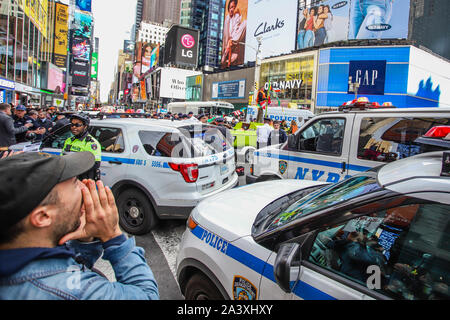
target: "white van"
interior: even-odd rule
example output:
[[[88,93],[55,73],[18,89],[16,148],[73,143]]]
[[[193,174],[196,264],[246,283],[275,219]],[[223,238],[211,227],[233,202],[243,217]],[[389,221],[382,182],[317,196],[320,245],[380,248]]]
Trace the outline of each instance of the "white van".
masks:
[[[300,127],[307,121],[315,116],[311,111],[303,109],[295,109],[276,107],[269,107],[267,111],[267,117],[274,121],[276,120],[280,121],[286,120],[288,126],[290,126],[291,121],[295,120],[298,126]],[[254,106],[249,106],[247,110],[247,114],[246,121],[251,122],[252,120],[257,118],[258,111],[258,107]]]
[[[385,163],[412,156],[420,153],[420,148],[415,140],[436,125],[450,126],[450,108],[382,108],[376,109],[366,108],[361,111],[360,107],[354,108],[350,106],[342,112],[334,112],[324,113],[315,117],[298,130],[297,134],[289,136],[288,141],[283,144],[274,145],[256,150],[253,154],[253,174],[246,175],[246,180],[248,184],[256,182],[281,179],[292,179],[322,181],[335,183],[354,175]]]
[[[167,107],[167,111],[174,114],[177,113],[187,114],[192,111],[196,115],[203,114],[201,113],[216,115],[230,114],[234,109],[234,105],[230,103],[226,102],[218,101],[209,101],[205,102],[201,101],[194,102],[177,102],[169,103]]]

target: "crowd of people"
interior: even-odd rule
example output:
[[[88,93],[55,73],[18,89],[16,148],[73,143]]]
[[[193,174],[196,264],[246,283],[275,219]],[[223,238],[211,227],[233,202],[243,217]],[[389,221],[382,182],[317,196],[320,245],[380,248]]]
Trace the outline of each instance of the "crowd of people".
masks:
[[[41,141],[48,135],[69,123],[69,121],[63,113],[59,113],[55,107],[43,108],[26,107],[22,105],[7,104],[3,103],[0,106],[0,151],[5,151],[8,147],[17,143],[25,142],[28,140]]]

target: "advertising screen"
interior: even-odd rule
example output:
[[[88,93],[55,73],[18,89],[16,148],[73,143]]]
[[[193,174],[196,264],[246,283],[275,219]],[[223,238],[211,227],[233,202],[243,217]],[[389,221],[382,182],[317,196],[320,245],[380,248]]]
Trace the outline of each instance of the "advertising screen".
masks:
[[[256,53],[255,49],[259,46],[257,38],[261,38],[261,58],[266,58],[272,56],[288,53],[295,49],[295,40],[298,0],[267,0],[263,1],[259,0],[248,0],[248,13],[249,11],[247,27],[245,61],[255,61]]]
[[[131,54],[133,54],[135,50],[135,43],[133,41],[129,40],[124,40],[124,53]]]
[[[325,44],[337,41],[347,40],[348,36],[349,21],[350,1],[334,0],[320,2],[320,5],[310,5],[303,7],[299,5],[298,14],[298,21],[296,43],[296,48],[297,50]]]
[[[150,43],[138,42],[135,49],[136,49],[135,56],[136,57],[135,62],[133,69],[133,83],[138,83],[141,77],[145,73],[150,70],[152,50],[152,47]]]
[[[72,74],[72,84],[76,86],[83,86],[87,87],[89,85],[90,75],[90,66],[88,61],[73,61],[71,66]]]
[[[176,52],[176,64],[191,67],[197,67],[198,61],[198,47],[199,35],[198,30],[189,29],[185,28],[178,28],[177,32]]]
[[[56,67],[52,64],[48,63],[48,70],[47,89],[54,91],[57,93],[61,93],[62,91],[63,86],[64,82],[64,75],[63,71]]]
[[[67,51],[68,43],[67,44],[68,36],[68,6],[60,3],[55,3],[55,16],[54,39],[54,54],[53,61],[55,65],[59,67],[66,68]]]
[[[89,61],[90,59],[91,49],[90,42],[88,39],[80,37],[73,37],[72,42],[72,54],[74,59],[78,60],[82,60]]]
[[[91,77],[93,80],[97,80],[98,76],[98,53],[96,52],[95,51],[92,55],[92,60],[91,73]]]
[[[246,40],[247,24],[248,0],[242,0],[238,1],[232,0],[227,0],[225,6],[225,12],[223,34],[221,67],[224,68],[231,66],[240,65],[244,63],[245,53],[246,49],[245,44]]]
[[[212,83],[212,99],[241,99],[245,98],[245,90],[246,82],[245,78],[240,80],[236,80],[223,82]]]
[[[356,82],[360,85],[357,93],[363,94],[380,95],[384,95],[385,89],[386,61],[387,60],[379,60],[371,61],[366,60],[362,61],[349,61],[349,74],[352,78],[352,82]],[[353,93],[353,91],[348,90],[348,94]]]
[[[92,23],[93,19],[91,15],[84,13],[80,11],[75,11],[74,17],[75,15],[73,26],[74,31],[74,35],[90,39],[92,34]]]
[[[76,5],[80,10],[85,11],[91,12],[92,0],[76,0]]]
[[[410,6],[410,0],[404,0],[398,1],[390,0],[376,1],[352,0],[349,19],[349,32],[348,39],[385,39],[408,38],[408,33]]]
[[[160,97],[163,98],[180,99],[184,100],[186,97],[186,77],[202,74],[199,72],[184,69],[170,68],[162,68],[161,71]]]
[[[307,1],[305,6],[301,6],[302,0],[298,8],[298,21],[296,33],[296,49],[302,49],[338,41],[369,39],[389,39],[408,38],[408,33],[410,6],[410,1],[378,0],[369,1],[365,0],[325,0],[320,2],[311,1]]]

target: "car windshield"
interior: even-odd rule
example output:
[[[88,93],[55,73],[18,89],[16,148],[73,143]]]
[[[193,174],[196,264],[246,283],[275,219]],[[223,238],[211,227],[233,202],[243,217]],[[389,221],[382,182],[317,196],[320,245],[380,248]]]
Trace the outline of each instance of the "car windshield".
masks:
[[[338,184],[333,184],[322,188],[303,197],[280,212],[264,223],[264,231],[269,231],[287,224],[293,221],[304,217],[312,213],[344,202],[355,198],[381,189],[381,188],[377,182],[376,173],[372,171],[348,179]]]

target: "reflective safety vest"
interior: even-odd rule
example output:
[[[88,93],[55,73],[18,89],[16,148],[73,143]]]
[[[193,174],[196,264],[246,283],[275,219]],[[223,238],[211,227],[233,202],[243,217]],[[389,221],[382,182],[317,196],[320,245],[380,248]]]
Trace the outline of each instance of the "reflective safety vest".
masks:
[[[95,157],[95,162],[101,162],[101,146],[99,142],[88,133],[84,138],[79,139],[74,136],[69,138],[66,140],[63,148],[62,155],[72,152],[82,152],[87,151],[92,153]]]

